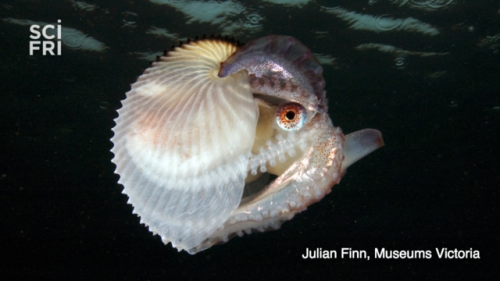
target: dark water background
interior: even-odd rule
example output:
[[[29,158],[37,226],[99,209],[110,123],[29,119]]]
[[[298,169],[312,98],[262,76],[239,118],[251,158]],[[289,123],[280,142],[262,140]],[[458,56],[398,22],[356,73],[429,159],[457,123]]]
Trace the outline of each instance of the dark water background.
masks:
[[[366,1],[317,1],[298,8],[250,0],[238,2],[261,16],[261,30],[242,31],[235,37],[243,42],[269,34],[293,35],[315,52],[335,57],[335,64],[323,66],[332,121],[346,133],[368,127],[380,129],[387,145],[355,164],[328,196],[288,222],[278,231],[246,235],[193,256],[164,245],[158,236],[152,236],[132,212],[114,171],[110,153],[113,121],[129,87],[149,64],[132,52],[155,52],[170,48],[176,41],[144,34],[153,24],[185,37],[223,32],[221,26],[197,22],[188,25],[184,14],[172,7],[143,1],[103,1],[92,12],[79,9],[70,1],[1,1],[0,17],[53,23],[60,18],[63,26],[74,28],[106,44],[107,51],[96,52],[63,48],[61,56],[29,55],[29,27],[0,21],[0,257],[0,274],[12,279],[38,280],[42,278],[81,280],[99,279],[150,280],[225,278],[251,279],[256,274],[270,280],[290,274],[297,279],[317,277],[332,279],[366,278],[374,274],[407,273],[420,279],[436,274],[457,279],[498,277],[499,250],[499,194],[500,40],[490,39],[500,33],[500,3],[496,1],[458,1],[449,8],[432,12],[403,7],[381,0],[372,6]],[[439,29],[440,34],[433,36],[398,31],[379,33],[349,29],[348,23],[320,10],[320,6],[340,6],[346,10],[373,15],[389,14],[401,18],[414,17]],[[345,247],[369,251],[372,260],[302,260],[306,247],[336,250]],[[362,43],[382,43],[417,52],[449,52],[449,55],[422,57],[413,55],[403,56],[404,66],[398,67],[395,55],[374,50],[362,52],[354,48]],[[373,260],[373,250],[383,248],[398,250],[433,250],[433,258],[429,260]],[[433,249],[437,247],[480,250],[481,260],[439,260]],[[124,21],[135,21],[136,28],[124,27]],[[314,31],[329,31],[322,35]]]

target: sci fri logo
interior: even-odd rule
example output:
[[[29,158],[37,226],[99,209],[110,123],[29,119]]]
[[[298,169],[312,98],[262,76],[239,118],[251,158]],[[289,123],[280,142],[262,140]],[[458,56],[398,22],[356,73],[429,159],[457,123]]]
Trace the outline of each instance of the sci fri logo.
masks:
[[[57,38],[55,32],[56,27],[50,24],[42,27],[41,32],[40,31],[40,25],[30,25],[30,31],[31,33],[30,38],[37,41],[30,41],[29,51],[31,57],[35,51],[41,51],[44,56],[48,53],[53,56],[57,54],[59,57],[61,54],[61,26],[59,23],[57,26]],[[47,40],[39,40],[42,37]],[[55,44],[53,39],[57,39]],[[60,19],[56,22],[61,23]],[[54,53],[54,49],[56,49],[56,54]],[[55,47],[57,42],[57,48]]]

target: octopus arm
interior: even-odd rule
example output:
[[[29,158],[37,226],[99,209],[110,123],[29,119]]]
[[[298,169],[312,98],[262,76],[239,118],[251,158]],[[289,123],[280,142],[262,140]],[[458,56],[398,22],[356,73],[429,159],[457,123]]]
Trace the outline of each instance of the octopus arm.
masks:
[[[380,131],[373,129],[364,129],[349,134],[345,136],[344,151],[344,160],[342,163],[342,172],[344,173],[348,167],[359,160],[380,147],[385,146]]]

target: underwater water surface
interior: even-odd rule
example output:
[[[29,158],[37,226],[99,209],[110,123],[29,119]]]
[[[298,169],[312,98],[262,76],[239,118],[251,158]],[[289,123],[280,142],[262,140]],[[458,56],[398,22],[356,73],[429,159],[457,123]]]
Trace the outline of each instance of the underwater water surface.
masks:
[[[82,280],[96,277],[139,280],[181,277],[194,279],[209,275],[239,277],[245,272],[274,276],[297,271],[296,279],[314,273],[343,279],[356,275],[364,276],[364,269],[374,269],[380,272],[412,272],[417,276],[492,277],[498,269],[499,174],[500,70],[500,3],[492,1],[430,0],[378,0],[346,1],[270,0],[254,1],[138,0],[132,1],[5,1],[0,5],[0,67],[2,90],[0,97],[0,202],[2,217],[0,252],[8,254],[9,260],[1,266],[12,276],[51,276],[55,279],[78,275]],[[291,35],[305,44],[322,64],[331,121],[346,133],[365,128],[376,128],[382,132],[386,145],[356,163],[326,197],[281,226],[281,230],[245,235],[192,256],[164,244],[140,224],[119,184],[110,150],[116,112],[130,87],[156,57],[187,39],[212,34],[230,37],[243,43],[272,34]],[[30,55],[30,26],[57,25],[61,19],[61,55],[45,55],[39,50]],[[338,259],[303,260],[306,248],[334,250],[345,248],[365,250],[372,255],[372,260]],[[373,259],[374,248],[398,250],[432,250],[431,259]],[[474,250],[480,251],[480,259],[439,259],[435,248]]]

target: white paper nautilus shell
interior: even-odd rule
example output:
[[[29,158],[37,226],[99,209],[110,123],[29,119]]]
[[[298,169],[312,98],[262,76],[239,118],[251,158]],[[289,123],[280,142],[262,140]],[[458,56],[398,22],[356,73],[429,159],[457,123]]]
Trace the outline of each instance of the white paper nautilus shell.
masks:
[[[284,36],[269,36],[254,40],[243,46],[221,38],[202,39],[187,43],[165,54],[141,75],[128,93],[119,112],[112,140],[116,171],[135,212],[152,232],[161,236],[163,241],[192,254],[208,248],[217,243],[224,242],[236,235],[279,228],[281,224],[323,197],[338,182],[348,166],[370,152],[383,145],[381,135],[377,130],[367,129],[345,136],[339,128],[334,128],[328,115],[322,68],[307,47],[292,37]]]

